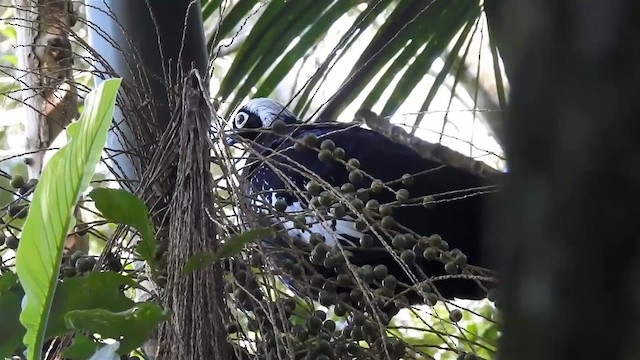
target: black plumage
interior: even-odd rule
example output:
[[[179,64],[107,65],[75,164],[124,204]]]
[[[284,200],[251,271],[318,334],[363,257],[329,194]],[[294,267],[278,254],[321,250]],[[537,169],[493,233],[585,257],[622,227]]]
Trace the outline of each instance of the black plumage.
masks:
[[[280,104],[269,99],[253,99],[239,110],[234,118],[234,128],[242,130],[237,133],[248,140],[254,156],[241,174],[250,184],[246,191],[251,194],[263,194],[265,201],[274,204],[280,199],[284,199],[293,219],[283,219],[284,224],[290,235],[307,242],[314,237],[311,233],[321,234],[328,245],[335,245],[336,238],[352,254],[348,260],[357,267],[383,265],[402,283],[414,284],[397,259],[411,260],[410,249],[416,256],[415,263],[406,264],[418,281],[429,285],[429,278],[443,297],[477,299],[486,296],[486,288],[493,284],[489,281],[478,281],[489,274],[479,267],[489,266],[486,255],[488,201],[496,191],[495,185],[482,177],[424,158],[411,149],[395,142],[381,134],[353,124],[327,123],[304,125]],[[380,234],[387,230],[388,235],[381,237],[398,256],[393,257],[374,235],[373,247],[363,247],[361,239],[364,234],[371,234],[371,226],[361,231],[363,223],[356,224],[352,206],[359,206],[358,197],[371,208],[363,211],[370,225]],[[330,204],[328,213],[316,209],[315,216],[305,213],[308,231],[296,229],[295,224],[302,217],[294,215],[309,208],[309,203],[316,200],[315,208],[322,209],[317,203],[326,200]],[[308,182],[316,176],[320,178],[312,181],[321,185],[324,181],[333,188],[314,198]],[[328,278],[335,278],[338,272],[333,266],[327,267],[316,262],[315,269]],[[409,303],[423,303],[423,296],[415,291],[404,291]],[[385,224],[382,219],[390,209],[394,222],[391,228],[389,218]],[[318,214],[324,214],[325,226],[315,223]],[[379,193],[379,187],[371,185],[374,179],[386,185]],[[431,255],[435,252],[439,258],[435,260],[426,260],[425,255]],[[371,198],[387,208],[382,212],[376,205]],[[345,209],[348,217],[334,216]],[[315,136],[317,141],[314,147],[308,146]],[[324,159],[320,145],[325,145]],[[398,286],[395,293],[402,292],[403,288]],[[331,153],[331,159],[326,159],[327,151]],[[404,200],[406,189],[410,195]],[[404,239],[393,239],[401,234]],[[431,254],[424,253],[430,247]],[[439,242],[437,234],[444,240]],[[356,195],[353,189],[361,191]],[[359,165],[358,169],[350,165]]]

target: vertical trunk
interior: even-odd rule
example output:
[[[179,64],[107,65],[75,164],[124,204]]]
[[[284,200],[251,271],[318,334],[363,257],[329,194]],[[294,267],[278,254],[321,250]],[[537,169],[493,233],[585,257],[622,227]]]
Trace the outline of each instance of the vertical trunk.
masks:
[[[640,35],[640,3],[632,0],[610,2],[557,0],[537,1],[514,0],[495,3],[498,11],[495,18],[505,41],[501,45],[512,81],[511,107],[509,112],[507,153],[511,171],[506,187],[504,244],[496,248],[506,250],[505,326],[500,359],[632,359],[638,357],[640,346],[637,340],[640,333],[640,299],[638,288],[640,269],[640,248],[637,212],[640,189],[640,172],[636,169],[640,156],[640,103],[637,98],[637,87],[640,80],[640,53],[637,42]]]
[[[13,0],[16,16],[18,71],[17,78],[21,80],[22,92],[22,100],[26,109],[25,126],[25,150],[28,154],[24,159],[30,178],[39,178],[43,165],[46,150],[60,133],[73,119],[77,118],[77,90],[73,78],[73,55],[69,34],[70,28],[77,22],[72,0]],[[65,243],[65,249],[88,251],[88,237],[70,234]],[[75,214],[78,219],[80,215],[76,208]]]
[[[25,126],[26,136],[26,151],[31,153],[25,160],[29,170],[29,177],[38,178],[43,165],[43,159],[45,151],[56,137],[77,115],[77,94],[72,75],[73,55],[69,38],[69,30],[75,23],[75,14],[71,0],[13,0],[16,11],[17,51],[22,89],[22,99],[28,110]]]
[[[169,122],[179,96],[176,91],[181,83],[181,75],[191,69],[193,63],[202,76],[206,76],[207,55],[199,1],[181,0],[139,0],[133,1],[111,0],[87,0],[87,16],[90,44],[116,74],[138,92],[138,112],[134,119],[126,109],[118,109],[114,116],[117,121],[124,119],[111,133],[107,142],[112,162],[117,164],[114,170],[119,177],[132,180],[140,178],[148,165],[129,154],[151,155],[145,145],[156,142]],[[107,70],[103,64],[95,63],[96,69],[100,71]]]

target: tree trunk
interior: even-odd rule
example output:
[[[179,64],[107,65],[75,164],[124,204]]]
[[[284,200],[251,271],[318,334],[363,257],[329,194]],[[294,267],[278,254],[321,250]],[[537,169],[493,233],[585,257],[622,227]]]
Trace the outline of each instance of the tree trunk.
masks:
[[[16,12],[17,50],[19,73],[18,77],[21,81],[23,103],[27,107],[25,128],[26,138],[26,151],[30,154],[25,158],[30,178],[38,178],[42,169],[45,151],[56,137],[77,115],[77,92],[72,75],[73,56],[69,35],[70,27],[74,25],[76,17],[71,0],[13,0]]]
[[[512,97],[509,111],[507,153],[510,164],[510,173],[505,190],[503,243],[495,248],[505,250],[505,326],[500,355],[501,359],[636,359],[640,351],[639,335],[640,303],[638,280],[640,273],[640,243],[637,230],[640,176],[637,166],[640,159],[640,103],[637,98],[637,85],[640,80],[640,53],[637,42],[640,37],[640,3],[632,0],[610,2],[555,0],[538,1],[513,0],[487,3],[503,40],[502,47],[512,87]]]
[[[151,155],[144,147],[148,144],[157,142],[161,133],[167,127],[179,96],[177,92],[183,76],[191,69],[192,64],[206,78],[207,54],[199,1],[183,0],[139,0],[133,1],[111,0],[87,0],[87,15],[90,43],[103,60],[94,64],[98,71],[115,72],[114,76],[121,76],[129,86],[129,92],[137,91],[137,118],[124,118],[131,115],[127,109],[117,108],[114,117],[119,125],[113,128],[107,141],[108,152],[112,163],[117,164],[113,169],[117,177],[138,181],[148,165],[131,155]],[[95,81],[100,82],[102,77],[97,77]]]
[[[20,79],[22,90],[22,101],[25,108],[25,150],[27,154],[24,159],[28,169],[29,178],[39,178],[44,162],[45,153],[62,130],[74,119],[78,117],[77,110],[78,95],[73,76],[73,55],[69,34],[76,21],[76,14],[71,0],[13,0],[16,14],[15,19],[17,38],[18,73],[16,78]],[[70,233],[65,242],[65,248],[70,251],[81,250],[86,252],[89,246],[87,237]],[[76,208],[74,214],[79,220],[80,214]]]

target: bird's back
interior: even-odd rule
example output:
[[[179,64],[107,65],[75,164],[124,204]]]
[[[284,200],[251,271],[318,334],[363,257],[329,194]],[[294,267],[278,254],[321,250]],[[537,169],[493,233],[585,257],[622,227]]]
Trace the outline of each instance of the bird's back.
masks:
[[[376,132],[357,127],[340,124],[301,127],[284,140],[270,143],[267,151],[262,151],[262,155],[269,158],[265,161],[259,161],[245,171],[244,176],[250,179],[255,191],[266,191],[267,201],[274,203],[276,196],[286,198],[289,210],[294,202],[298,208],[305,209],[312,198],[305,188],[314,174],[334,188],[353,183],[353,188],[360,189],[359,197],[377,200],[379,204],[389,204],[392,209],[391,216],[395,222],[391,229],[400,233],[412,232],[424,236],[439,234],[448,244],[449,250],[457,248],[467,257],[470,265],[485,266],[487,257],[483,252],[486,241],[487,208],[488,202],[495,190],[491,182],[476,175],[426,159],[404,145],[399,144]],[[349,260],[357,266],[384,264],[401,282],[412,283],[395,257],[378,243],[372,248],[362,248],[350,228],[342,238],[353,255]],[[415,265],[408,266],[417,276],[418,280],[425,280],[419,273],[423,272],[428,276],[446,276],[444,255],[439,256],[442,260],[427,260],[424,256],[424,250],[431,245],[425,237],[408,237],[414,239],[400,245],[393,243],[391,235],[385,239],[399,256],[403,250],[412,250],[416,255]],[[487,293],[472,280],[448,279],[435,282],[436,287],[445,297],[480,298]],[[323,161],[318,160],[318,149],[293,145],[310,134],[318,136],[318,145],[324,140],[330,139],[345,152],[344,161],[333,160]],[[350,176],[351,169],[344,162],[351,158],[357,159],[363,176],[361,181],[357,182],[358,176]],[[379,180],[389,186],[380,192],[372,191],[372,179]],[[397,201],[399,189],[406,189],[409,193],[408,200]],[[379,224],[384,216],[374,210],[371,214],[371,220]],[[344,204],[355,197],[347,191],[341,199]],[[341,227],[328,222],[329,231],[339,232]],[[413,292],[411,302],[419,302],[418,295]],[[293,192],[279,192],[293,187],[298,189]],[[341,197],[337,195],[332,202],[339,203]],[[355,216],[348,217],[352,228]],[[407,174],[411,175],[411,179],[401,180]],[[324,271],[329,277],[332,271]]]

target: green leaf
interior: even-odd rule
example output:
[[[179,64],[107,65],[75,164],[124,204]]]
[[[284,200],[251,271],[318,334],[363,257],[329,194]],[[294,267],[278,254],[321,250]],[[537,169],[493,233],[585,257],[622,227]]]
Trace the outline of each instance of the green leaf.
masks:
[[[244,20],[246,16],[249,12],[259,1],[255,0],[239,0],[222,20],[222,21],[219,27],[218,38],[216,43],[226,36],[230,34],[234,27]]]
[[[119,354],[126,354],[142,345],[152,334],[157,325],[170,317],[160,307],[154,304],[145,302],[146,303],[139,303],[130,309],[120,312],[113,312],[103,309],[79,310],[69,312],[65,318],[68,327],[74,330],[78,330],[87,331],[100,334],[102,338],[110,338],[120,341]]]
[[[382,111],[382,115],[391,115],[395,113],[400,105],[403,103],[425,74],[425,69],[429,69],[433,63],[445,50],[454,37],[459,31],[468,21],[472,21],[478,17],[480,9],[477,1],[459,0],[457,2],[451,1],[446,8],[442,9],[432,24],[433,28],[430,29],[433,35],[423,50],[417,57],[413,64],[410,65],[404,75],[400,80],[385,105]],[[426,13],[425,17],[432,14]],[[475,4],[475,6],[468,6],[471,4]]]
[[[230,238],[221,245],[219,250],[215,253],[209,252],[200,252],[195,254],[188,260],[183,269],[184,273],[188,273],[205,268],[222,259],[228,258],[240,253],[246,244],[257,240],[261,238],[266,238],[275,236],[274,230],[270,228],[262,228],[248,231],[239,235]]]
[[[90,272],[86,276],[69,278],[60,283],[51,307],[51,313],[46,334],[46,338],[61,335],[68,331],[64,319],[66,314],[71,311],[99,308],[111,311],[123,311],[130,308],[134,305],[134,301],[125,296],[121,288],[125,286],[135,287],[136,283],[132,278],[113,272]]]
[[[330,64],[338,61],[346,54],[348,49],[354,44],[361,34],[363,34],[365,29],[372,25],[377,17],[394,1],[391,0],[379,0],[374,5],[369,7],[358,16],[351,27],[347,30],[329,56],[321,65],[309,82],[305,86],[304,92],[300,95],[299,100],[295,107],[294,112],[302,118],[306,113],[311,104],[310,97],[314,89],[319,82],[321,85],[331,69]],[[329,121],[334,119],[324,119]]]
[[[0,277],[0,295],[4,292],[8,291],[15,287],[18,283],[18,277],[15,273],[11,272],[4,272]]]
[[[222,0],[211,0],[204,2],[203,0],[202,5],[202,15],[203,21],[206,21],[213,13],[219,6]]]
[[[5,272],[0,277],[0,358],[8,358],[19,348],[22,343],[22,338],[26,331],[19,321],[19,316],[21,309],[21,300],[23,293],[17,282],[18,278],[17,275],[11,272]]]
[[[43,171],[38,185],[35,191],[29,213],[24,226],[16,257],[16,269],[25,293],[25,307],[19,319],[28,331],[23,340],[28,349],[27,358],[31,360],[39,359],[51,304],[55,291],[64,242],[68,231],[72,225],[72,210],[81,192],[87,187],[106,141],[107,133],[112,120],[115,102],[121,79],[113,79],[105,81],[89,94],[86,107],[78,122],[69,125],[67,131],[68,143],[53,156]]]
[[[133,227],[141,233],[142,239],[137,245],[136,250],[141,257],[148,262],[151,268],[155,268],[155,256],[156,243],[151,222],[148,216],[148,210],[145,204],[137,197],[131,193],[121,189],[98,188],[91,191],[89,195],[95,202],[96,207],[109,222],[128,225]]]
[[[76,334],[73,339],[72,344],[63,352],[65,358],[69,358],[75,360],[80,360],[89,359],[93,353],[97,350],[99,344],[95,342],[91,339],[81,334]]]
[[[263,38],[266,34],[275,35],[279,28],[278,24],[282,25],[282,12],[284,12],[286,3],[283,1],[272,1],[267,7],[253,26],[251,31],[238,51],[230,68],[226,75],[222,81],[217,97],[226,100],[233,90],[244,77],[261,54],[271,45]],[[302,1],[292,3],[288,10],[290,12],[292,6],[299,5]]]
[[[474,22],[470,21],[464,28],[456,43],[452,49],[443,66],[443,67],[436,77],[425,100],[420,108],[420,112],[416,119],[414,126],[410,133],[414,134],[418,130],[418,126],[423,119],[438,91],[448,75],[454,67],[457,68],[464,62],[464,59],[459,59],[458,54],[464,42],[467,42],[467,37],[469,33],[474,26]]]
[[[303,57],[317,42],[321,38],[325,35],[331,26],[343,15],[350,9],[357,5],[358,2],[354,0],[342,0],[335,3],[314,22],[305,32],[293,48],[286,52],[286,56],[283,56],[279,63],[271,70],[266,78],[256,92],[255,97],[264,97],[269,96],[279,83],[291,70],[297,61]],[[272,63],[270,58],[260,60],[268,64]],[[289,30],[295,32],[298,30],[294,28]],[[259,68],[258,64],[255,68]]]

